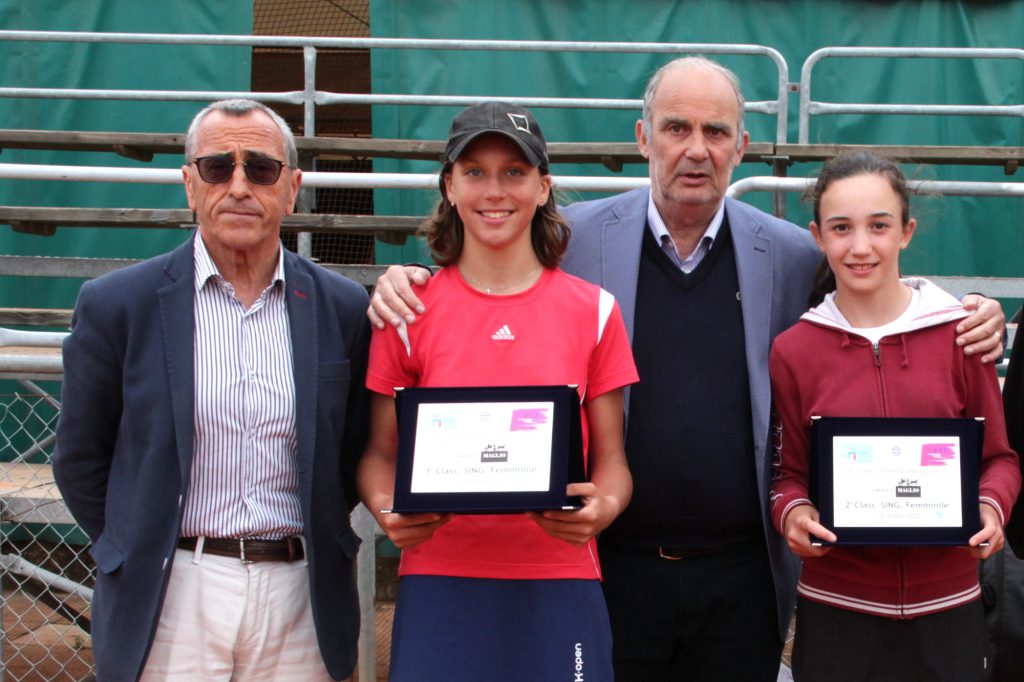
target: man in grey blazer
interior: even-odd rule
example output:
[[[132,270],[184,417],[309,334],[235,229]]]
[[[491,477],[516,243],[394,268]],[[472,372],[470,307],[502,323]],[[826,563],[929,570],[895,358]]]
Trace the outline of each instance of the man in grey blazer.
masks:
[[[367,400],[364,387],[369,331],[364,287],[284,250],[279,237],[281,219],[292,210],[301,179],[294,140],[285,122],[259,102],[228,99],[201,110],[188,132],[183,170],[189,205],[197,215],[198,233],[174,251],[83,284],[63,352],[65,375],[54,462],[55,477],[69,509],[90,539],[97,572],[92,618],[93,649],[99,680],[341,680],[353,671],[360,618],[352,564],[360,542],[348,523],[355,502],[354,473],[367,434]]]
[[[743,97],[735,74],[705,58],[679,58],[654,74],[645,92],[643,118],[635,124],[638,146],[649,162],[651,188],[565,207],[573,232],[563,269],[602,286],[616,296],[629,332],[641,380],[628,394],[626,452],[635,485],[630,507],[600,536],[599,547],[612,629],[617,681],[680,680],[774,681],[794,603],[799,563],[772,528],[768,512],[770,427],[769,348],[773,337],[794,323],[806,309],[814,271],[821,257],[808,231],[723,196],[750,140],[743,126]],[[379,325],[424,311],[407,283],[425,279],[424,270],[393,268],[378,282],[371,319]],[[994,332],[1003,325],[998,304],[989,301],[981,314],[964,324],[971,352],[987,352],[999,344]]]

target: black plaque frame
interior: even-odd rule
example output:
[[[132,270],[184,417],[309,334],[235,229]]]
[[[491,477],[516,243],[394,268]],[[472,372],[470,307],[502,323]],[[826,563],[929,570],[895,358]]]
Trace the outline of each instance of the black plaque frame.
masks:
[[[984,418],[880,418],[858,417],[812,417],[810,431],[811,477],[810,496],[819,513],[820,523],[834,532],[837,537],[836,545],[945,545],[966,546],[970,537],[981,529],[979,505],[979,468],[984,436]],[[905,526],[872,527],[834,526],[834,473],[832,443],[835,436],[911,436],[958,437],[960,443],[961,525],[953,527],[927,527]]]
[[[516,513],[554,509],[579,509],[583,500],[565,495],[567,483],[587,481],[584,464],[579,393],[574,385],[551,386],[451,387],[421,387],[396,389],[396,412],[398,428],[398,443],[394,503],[391,512],[402,513],[436,512],[449,513]],[[554,405],[549,485],[546,491],[488,492],[412,492],[411,487],[419,406],[425,403],[471,403],[550,402]]]

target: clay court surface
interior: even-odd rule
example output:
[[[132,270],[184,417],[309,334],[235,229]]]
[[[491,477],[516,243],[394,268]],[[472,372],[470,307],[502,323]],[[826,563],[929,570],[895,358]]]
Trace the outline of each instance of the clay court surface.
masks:
[[[67,624],[66,620],[23,592],[4,589],[3,594],[3,607],[2,620],[4,624],[3,663],[4,682],[79,682],[96,679],[91,675],[92,654],[88,636],[78,628]],[[377,679],[386,681],[390,651],[390,634],[394,602],[377,602],[376,630],[377,634]]]

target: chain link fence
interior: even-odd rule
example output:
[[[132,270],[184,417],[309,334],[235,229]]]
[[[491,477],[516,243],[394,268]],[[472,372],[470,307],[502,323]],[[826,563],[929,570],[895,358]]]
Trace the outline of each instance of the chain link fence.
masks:
[[[36,383],[26,379],[0,381],[0,584],[2,588],[2,610],[0,614],[0,639],[2,643],[0,678],[3,682],[78,680],[94,679],[89,634],[89,608],[94,565],[86,552],[88,540],[68,515],[53,481],[51,462],[55,429],[59,411],[59,382]]]

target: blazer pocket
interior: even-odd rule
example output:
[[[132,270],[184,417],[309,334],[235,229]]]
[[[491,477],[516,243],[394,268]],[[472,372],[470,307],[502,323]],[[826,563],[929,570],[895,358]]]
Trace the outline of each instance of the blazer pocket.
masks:
[[[349,360],[344,361],[339,361],[320,363],[318,367],[318,377],[320,381],[335,380],[349,380],[351,375]]]
[[[94,544],[90,547],[89,552],[96,564],[98,570],[105,574],[111,574],[122,566],[124,559],[124,553],[108,539],[107,534],[102,534]]]
[[[350,560],[354,560],[358,553],[362,540],[354,531],[351,527],[346,527],[337,535],[337,540],[345,556]]]

